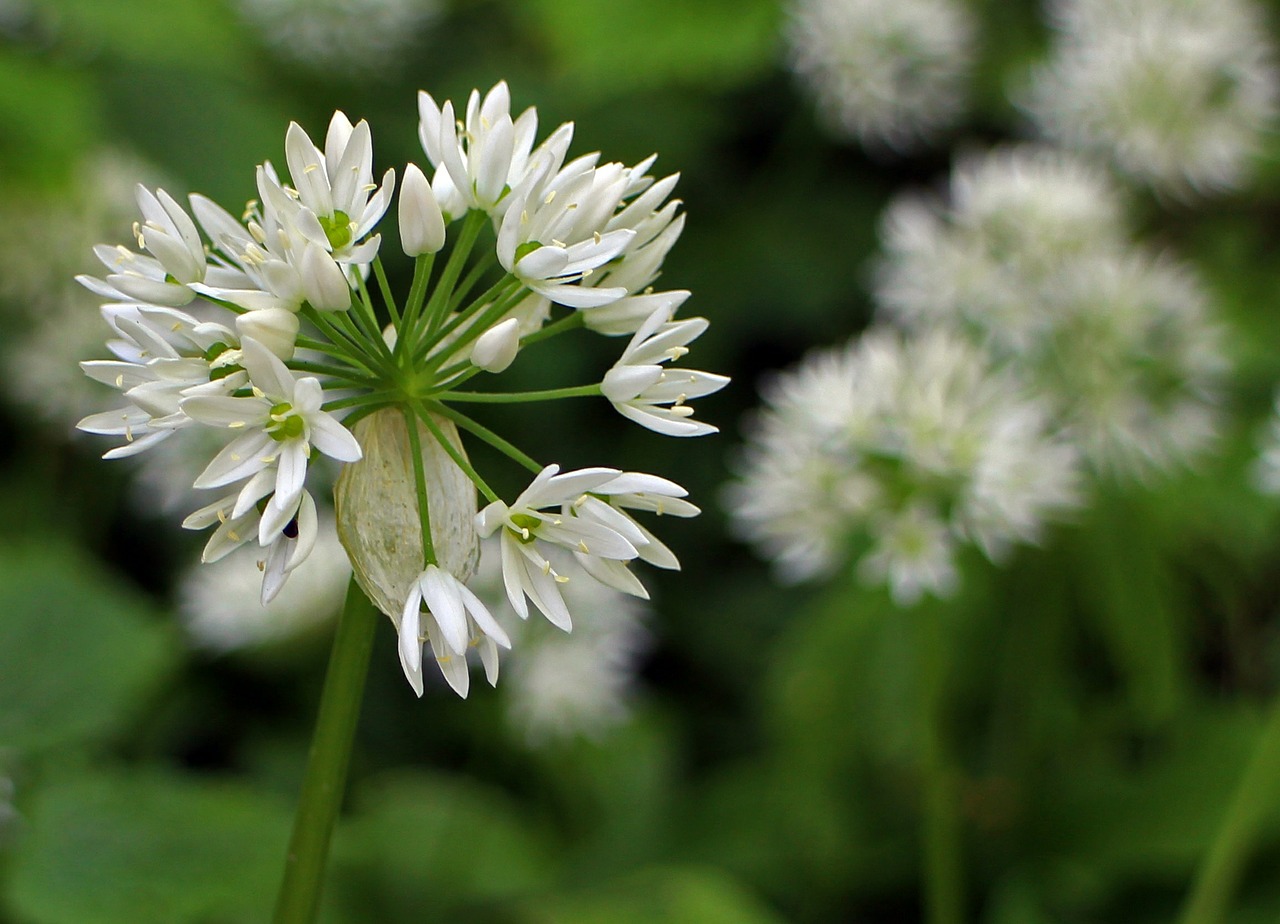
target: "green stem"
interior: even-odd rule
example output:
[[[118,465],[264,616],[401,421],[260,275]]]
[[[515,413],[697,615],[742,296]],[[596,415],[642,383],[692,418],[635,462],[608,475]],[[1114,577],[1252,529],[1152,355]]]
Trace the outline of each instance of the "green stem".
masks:
[[[401,318],[398,307],[383,266],[379,257],[375,257],[373,264],[374,272],[385,304],[386,304],[391,317],[393,326],[398,330]]]
[[[307,761],[299,804],[274,917],[274,924],[311,924],[316,918],[333,828],[339,811],[378,617],[376,611],[352,578],[337,629],[323,689],[316,726]]]
[[[470,210],[463,222],[463,227],[433,292],[423,312],[423,317],[426,322],[426,331],[429,336],[443,322],[458,279],[480,232],[486,220],[485,212]]]
[[[493,491],[461,452],[451,442],[433,419],[424,406],[415,402],[414,409],[418,416],[428,428],[441,447],[477,487],[487,501],[493,502],[499,499],[497,494]]]
[[[430,526],[428,498],[421,444],[417,421],[409,408],[405,405],[402,409],[410,444],[419,512],[424,567],[436,563],[436,559]]]
[[[439,402],[430,402],[431,409],[436,413],[454,422],[458,427],[471,433],[531,471],[536,474],[541,472],[544,466],[492,431],[465,415]]]
[[[601,395],[599,383],[590,385],[524,392],[462,392],[452,391],[439,393],[433,397],[443,401],[480,403],[523,403],[574,397],[586,397]]]
[[[1280,785],[1280,697],[1278,697],[1214,838],[1198,869],[1179,921],[1183,924],[1217,924],[1225,919],[1226,910],[1263,822],[1275,806]]]
[[[435,259],[435,254],[426,254],[416,257],[413,278],[400,322],[397,326],[397,335],[394,353],[397,359],[405,355],[407,347],[412,340],[423,305],[426,291],[433,270]]]
[[[960,924],[964,919],[964,891],[958,799],[955,774],[947,750],[943,725],[946,657],[941,630],[941,615],[921,610],[917,615],[917,650],[919,670],[919,717],[921,737],[923,804],[921,841],[924,888],[925,920],[930,924]]]

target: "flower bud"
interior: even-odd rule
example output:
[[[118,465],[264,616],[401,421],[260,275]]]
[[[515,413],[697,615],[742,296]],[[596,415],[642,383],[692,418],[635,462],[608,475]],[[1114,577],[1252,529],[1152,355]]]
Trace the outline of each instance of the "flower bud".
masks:
[[[510,366],[518,352],[520,335],[519,320],[513,317],[503,321],[488,330],[477,339],[472,350],[470,361],[477,367],[491,373],[500,373]]]
[[[358,421],[352,430],[364,453],[360,461],[344,466],[335,486],[335,504],[338,535],[352,563],[355,579],[365,594],[398,625],[411,587],[424,568],[420,521],[409,435],[401,410],[387,407]],[[422,451],[421,456],[426,479],[432,541],[439,566],[462,582],[471,576],[478,562],[479,548],[474,519],[477,511],[476,488],[421,422],[417,423]],[[464,451],[454,423],[437,417],[435,422],[460,454]]]
[[[344,272],[328,252],[314,242],[308,241],[304,248],[299,267],[305,298],[315,309],[323,311],[343,311],[351,306],[351,292]]]
[[[296,340],[299,330],[299,319],[297,315],[283,308],[270,308],[250,311],[236,317],[236,329],[242,338],[252,338],[260,343],[279,359],[286,361],[294,356]]]
[[[421,170],[415,164],[409,163],[405,170],[399,198],[399,219],[402,248],[409,257],[416,257],[425,254],[438,252],[444,245],[446,236],[443,215],[429,182]]]

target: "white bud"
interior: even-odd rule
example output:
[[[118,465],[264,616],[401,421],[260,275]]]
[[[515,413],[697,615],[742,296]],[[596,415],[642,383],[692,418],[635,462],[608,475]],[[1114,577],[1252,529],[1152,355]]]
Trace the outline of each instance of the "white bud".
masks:
[[[241,338],[252,338],[260,343],[279,359],[287,362],[294,354],[296,341],[299,330],[299,319],[297,315],[283,308],[267,308],[247,312],[236,317],[235,325]]]
[[[351,293],[344,272],[328,252],[311,240],[305,245],[299,267],[305,298],[315,309],[323,311],[341,311],[350,307]]]
[[[500,373],[510,366],[517,354],[519,346],[520,330],[518,318],[508,318],[488,330],[477,339],[472,350],[470,360],[473,365],[490,373]]]
[[[415,164],[409,163],[405,169],[399,197],[399,221],[402,246],[405,253],[411,257],[438,252],[445,244],[445,225],[442,213],[430,184],[421,170]]]
[[[334,488],[337,531],[351,561],[357,583],[368,596],[398,626],[412,584],[422,572],[424,564],[416,486],[408,431],[401,410],[387,407],[356,422],[352,430],[364,453],[360,461],[344,466]],[[463,582],[474,573],[480,549],[474,523],[477,510],[476,487],[422,424],[418,422],[433,544],[439,566]],[[464,452],[456,427],[445,418],[432,418],[460,454]]]

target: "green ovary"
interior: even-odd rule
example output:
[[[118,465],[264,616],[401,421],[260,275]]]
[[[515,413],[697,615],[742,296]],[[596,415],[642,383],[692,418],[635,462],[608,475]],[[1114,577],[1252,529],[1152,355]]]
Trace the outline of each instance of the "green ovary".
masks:
[[[304,422],[301,416],[292,413],[292,405],[286,402],[282,402],[273,406],[270,412],[270,416],[272,423],[267,426],[266,431],[274,440],[280,442],[302,436],[304,432]]]

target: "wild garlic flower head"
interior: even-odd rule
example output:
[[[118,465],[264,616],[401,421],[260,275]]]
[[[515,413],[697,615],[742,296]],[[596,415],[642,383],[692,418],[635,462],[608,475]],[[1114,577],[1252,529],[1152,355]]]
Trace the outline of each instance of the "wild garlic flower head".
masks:
[[[1190,462],[1209,444],[1215,431],[1216,397],[1227,367],[1221,329],[1212,319],[1211,302],[1191,269],[1137,247],[1127,235],[1120,202],[1104,175],[1068,154],[1023,146],[970,159],[955,167],[948,201],[910,196],[890,205],[881,228],[885,251],[877,268],[876,301],[881,312],[913,331],[939,327],[961,332],[988,349],[998,363],[1008,363],[1055,408],[1056,417],[1096,472],[1117,478],[1142,478],[1173,465]]]
[[[1107,155],[1124,172],[1162,192],[1183,196],[1239,187],[1249,178],[1251,162],[1272,122],[1280,95],[1280,79],[1262,10],[1248,0],[1058,0],[1053,8],[1058,33],[1047,63],[1035,74],[1025,105],[1042,132],[1053,141]]]
[[[873,150],[905,151],[918,146],[953,123],[964,107],[973,55],[974,22],[966,6],[953,0],[793,0],[786,35],[790,65],[815,98],[820,119],[834,136],[853,139]]]
[[[963,158],[954,167],[946,201],[912,192],[900,196],[887,207],[880,229],[885,253],[876,268],[876,302],[896,320],[914,328],[937,323],[968,328],[982,337],[998,339],[1002,348],[1019,351],[1035,341],[1054,320],[1045,296],[1058,289],[1060,277],[1080,271],[1076,261],[1122,249],[1128,240],[1122,200],[1104,171],[1071,154],[1034,146],[1019,146]]]
[[[1077,455],[1072,447],[1053,433],[1049,410],[1008,373],[993,368],[983,351],[956,335],[936,328],[908,338],[888,329],[875,329],[843,348],[814,352],[796,368],[777,376],[764,390],[765,405],[749,433],[738,480],[728,488],[727,500],[737,532],[773,561],[783,579],[801,580],[829,574],[851,557],[858,557],[857,572],[871,583],[887,583],[896,602],[908,606],[925,593],[945,595],[957,586],[956,548],[975,543],[987,556],[998,560],[1015,544],[1037,541],[1045,524],[1078,504]]]
[[[1094,470],[1112,478],[1142,480],[1178,465],[1192,464],[1216,439],[1220,421],[1220,399],[1229,368],[1223,328],[1212,319],[1211,304],[1203,286],[1190,267],[1139,250],[1097,258],[1065,281],[1050,303],[1058,321],[1025,360],[1038,388],[1056,404],[1060,418]]]
[[[103,300],[113,359],[83,362],[84,372],[121,395],[115,408],[83,418],[80,428],[119,439],[107,457],[136,455],[174,438],[215,444],[192,487],[213,494],[183,524],[212,531],[203,558],[215,562],[247,545],[257,547],[263,605],[271,603],[329,533],[313,494],[317,459],[342,467],[335,486],[336,526],[357,583],[397,627],[402,668],[415,691],[422,692],[425,645],[456,693],[468,693],[467,653],[477,647],[490,682],[497,682],[498,652],[511,640],[465,583],[475,570],[479,536],[497,532],[510,604],[527,617],[527,600],[566,631],[572,622],[561,587],[572,577],[647,596],[630,563],[676,568],[675,556],[642,522],[650,513],[697,514],[678,485],[656,476],[599,467],[570,472],[538,462],[471,416],[468,405],[606,397],[621,413],[656,432],[693,437],[715,428],[689,422],[687,401],[723,388],[724,377],[667,368],[707,326],[703,319],[675,320],[688,291],[654,292],[649,287],[684,224],[671,176],[656,180],[648,172],[655,157],[629,167],[589,154],[566,161],[572,126],[562,126],[538,144],[536,109],[512,117],[509,89],[501,82],[483,95],[473,92],[459,120],[452,102],[419,95],[419,133],[435,177],[410,164],[394,212],[395,169],[376,174],[370,125],[335,112],[321,146],[294,122],[284,136],[286,176],[265,161],[255,169],[256,198],[238,216],[195,193],[184,204],[162,189],[136,188],[135,249],[102,245],[95,250],[107,273],[78,280]],[[472,377],[489,383],[539,342],[580,329],[634,337],[604,381],[531,392],[468,389]],[[470,462],[463,437],[486,442],[537,477],[508,505]],[[408,291],[396,293],[381,262],[379,224],[389,211],[399,220],[403,250],[416,262]],[[556,546],[571,550],[572,568],[554,568],[545,553]]]

